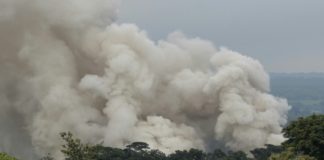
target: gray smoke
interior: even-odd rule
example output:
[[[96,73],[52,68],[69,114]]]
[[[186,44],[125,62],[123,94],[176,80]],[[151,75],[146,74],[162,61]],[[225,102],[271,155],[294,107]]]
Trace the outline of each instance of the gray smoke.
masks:
[[[175,150],[193,148],[208,149],[211,140],[220,141],[233,150],[241,150],[246,151],[269,144],[280,144],[283,140],[281,133],[282,125],[286,124],[286,114],[289,109],[287,101],[269,94],[269,77],[258,61],[225,48],[215,48],[211,42],[197,38],[189,38],[178,32],[170,34],[167,39],[156,42],[149,39],[146,33],[133,24],[114,24],[118,10],[119,1],[111,0],[0,0],[0,150],[11,153],[29,160],[34,156],[49,153],[60,159],[61,155],[59,149],[62,142],[58,134],[63,131],[70,131],[85,142],[94,144],[103,142],[106,146],[122,147],[134,141],[145,141],[152,147],[169,153]]]

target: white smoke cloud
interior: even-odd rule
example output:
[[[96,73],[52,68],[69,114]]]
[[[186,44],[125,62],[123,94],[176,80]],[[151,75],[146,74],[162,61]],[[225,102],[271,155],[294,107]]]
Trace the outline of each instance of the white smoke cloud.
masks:
[[[269,144],[278,144],[283,141],[281,134],[282,125],[286,123],[286,114],[289,108],[287,101],[269,94],[269,77],[258,61],[224,48],[216,49],[211,42],[197,38],[189,38],[178,32],[170,34],[167,39],[156,42],[149,39],[146,33],[133,24],[115,24],[119,1],[109,0],[69,0],[65,1],[49,0],[0,0],[0,125],[0,151],[5,151],[31,160],[34,153],[41,155],[51,153],[56,157],[60,158],[59,148],[62,143],[58,134],[63,131],[71,131],[85,142],[100,143],[109,146],[121,147],[134,141],[145,141],[152,147],[169,153],[175,150],[192,148],[207,149],[210,139],[222,140],[230,149],[246,151]]]

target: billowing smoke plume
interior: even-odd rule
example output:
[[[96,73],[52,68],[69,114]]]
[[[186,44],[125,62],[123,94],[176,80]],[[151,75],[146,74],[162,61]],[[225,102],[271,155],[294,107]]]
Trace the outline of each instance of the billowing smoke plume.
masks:
[[[188,38],[180,33],[171,33],[167,39],[156,42],[150,40],[144,32],[132,24],[115,24],[114,20],[118,11],[118,1],[108,0],[0,0],[0,151],[13,153],[26,159],[33,157],[34,152],[39,155],[50,153],[60,158],[59,148],[62,143],[58,134],[63,131],[70,131],[85,142],[92,143],[102,143],[108,146],[120,147],[135,141],[143,141],[149,143],[152,148],[156,148],[168,153],[178,149],[187,149],[191,148],[208,149],[213,140],[223,143],[231,149],[247,151],[265,144],[277,144],[282,142],[281,127],[286,121],[286,113],[289,108],[286,100],[269,95],[269,77],[259,62],[253,59],[224,48],[217,49],[210,42],[197,38]]]

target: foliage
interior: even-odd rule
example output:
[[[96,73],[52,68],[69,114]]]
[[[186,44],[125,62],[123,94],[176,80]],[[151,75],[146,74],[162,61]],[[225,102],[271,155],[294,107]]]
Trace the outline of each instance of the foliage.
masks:
[[[288,148],[287,150],[282,152],[282,153],[277,154],[273,154],[269,159],[270,160],[317,160],[313,157],[311,157],[307,155],[297,155],[294,153],[294,149],[292,148]]]
[[[324,115],[314,115],[304,118],[300,118],[296,121],[294,121],[283,130],[284,134],[284,136],[289,139],[283,143],[283,145],[286,149],[292,147],[294,148],[294,153],[297,154],[306,154],[314,157],[320,160],[324,159]]]
[[[95,148],[90,146],[87,144],[82,144],[80,140],[78,139],[74,139],[71,133],[69,132],[67,133],[61,133],[61,135],[62,139],[67,143],[62,146],[64,148],[60,151],[66,156],[66,160],[91,160],[95,159]]]
[[[249,160],[249,159],[245,153],[241,151],[237,151],[239,152],[229,152],[228,154],[228,158],[225,158],[225,160]]]
[[[131,144],[126,146],[128,149],[136,151],[143,151],[149,149],[149,148],[148,144],[147,144],[143,142],[135,142]]]
[[[177,151],[175,152],[176,153],[170,154],[168,159],[171,160],[202,160],[206,159],[206,154],[204,153],[200,150],[195,149],[191,149],[188,151]]]
[[[12,157],[5,153],[0,153],[0,160],[18,160],[16,158]]]
[[[217,149],[215,150],[214,151],[214,152],[209,154],[208,157],[210,160],[217,160],[220,159],[218,160],[226,159],[227,155],[227,154],[222,151],[223,150]]]
[[[251,152],[253,155],[255,159],[260,160],[268,160],[269,157],[274,153],[279,153],[283,151],[283,147],[282,146],[266,145],[266,148],[258,148],[251,151]]]

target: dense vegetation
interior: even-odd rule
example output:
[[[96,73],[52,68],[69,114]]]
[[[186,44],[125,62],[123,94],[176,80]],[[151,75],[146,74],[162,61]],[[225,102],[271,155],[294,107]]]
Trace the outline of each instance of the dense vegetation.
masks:
[[[243,152],[234,152],[230,151],[226,152],[218,149],[211,153],[207,153],[203,151],[195,149],[180,151],[176,151],[169,155],[167,155],[158,150],[150,149],[147,143],[141,142],[135,142],[127,146],[123,149],[101,146],[103,145],[94,145],[84,144],[78,139],[73,137],[72,133],[61,133],[61,136],[65,143],[62,147],[61,151],[64,155],[66,160],[324,160],[324,115],[313,115],[308,117],[302,118],[292,122],[283,130],[284,135],[287,139],[282,146],[267,145],[265,148],[261,148],[251,151],[252,156],[248,156]],[[14,160],[16,159],[7,155],[8,154],[0,153],[0,160]],[[49,155],[41,159],[43,160],[55,160]]]
[[[293,147],[295,152],[297,153],[301,153],[311,155],[315,157],[320,160],[324,160],[324,115],[313,115],[305,118],[301,118],[297,121],[294,121],[282,131],[284,132],[284,136],[288,138],[288,140],[283,143],[283,146],[285,146],[285,148],[289,148]]]
[[[16,160],[16,158],[10,156],[4,153],[0,153],[0,160]]]

